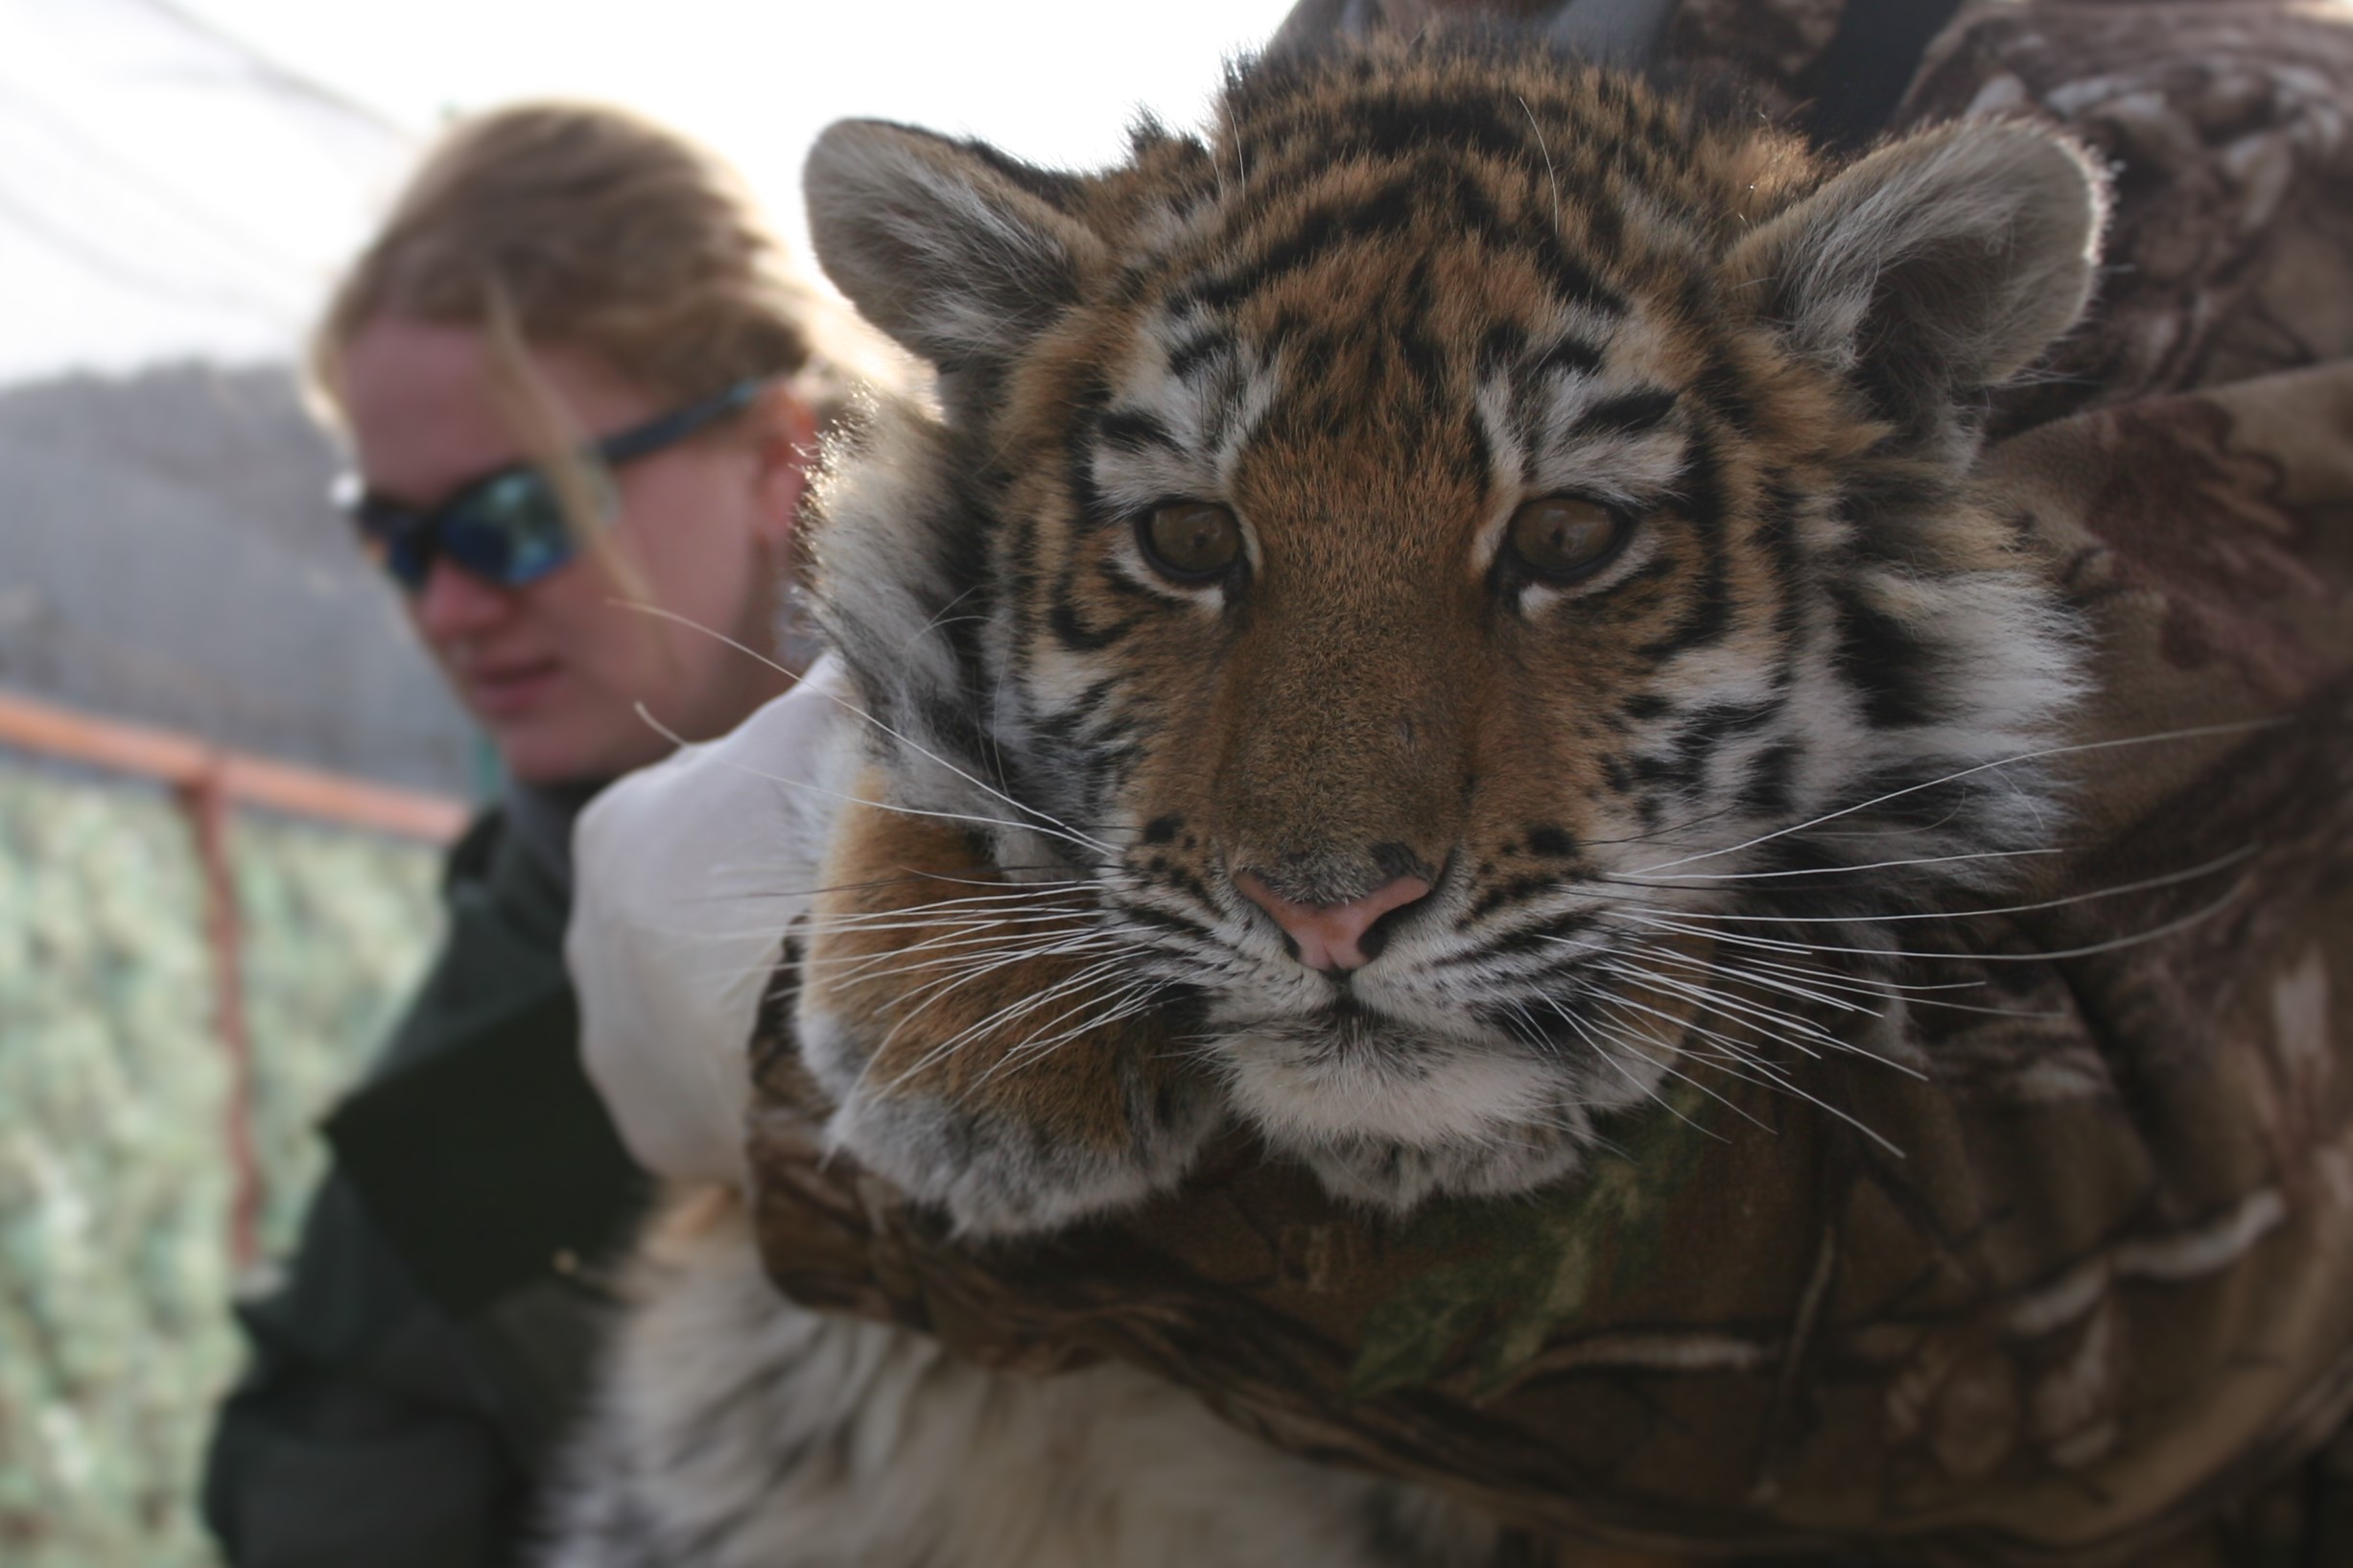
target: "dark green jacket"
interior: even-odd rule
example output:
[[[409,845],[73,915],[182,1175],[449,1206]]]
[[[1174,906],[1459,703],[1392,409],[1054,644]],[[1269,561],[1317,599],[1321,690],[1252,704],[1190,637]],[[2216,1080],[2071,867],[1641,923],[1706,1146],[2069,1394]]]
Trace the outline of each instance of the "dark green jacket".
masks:
[[[238,1568],[483,1568],[519,1559],[541,1477],[586,1381],[602,1310],[595,1275],[636,1209],[642,1182],[577,1065],[576,1002],[560,958],[569,897],[556,867],[529,852],[495,810],[477,822],[450,854],[444,885],[450,934],[423,986],[367,1079],[325,1122],[334,1166],[315,1197],[296,1253],[271,1290],[237,1308],[252,1348],[249,1368],[222,1409],[203,1477],[207,1522]]]

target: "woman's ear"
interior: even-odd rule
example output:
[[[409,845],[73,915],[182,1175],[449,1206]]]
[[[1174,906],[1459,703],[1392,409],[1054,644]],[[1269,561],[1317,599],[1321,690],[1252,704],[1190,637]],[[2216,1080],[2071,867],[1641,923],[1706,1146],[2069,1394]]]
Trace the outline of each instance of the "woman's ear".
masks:
[[[789,542],[818,448],[814,411],[807,402],[786,386],[778,386],[765,392],[747,413],[752,423],[760,535],[767,544],[780,547]]]

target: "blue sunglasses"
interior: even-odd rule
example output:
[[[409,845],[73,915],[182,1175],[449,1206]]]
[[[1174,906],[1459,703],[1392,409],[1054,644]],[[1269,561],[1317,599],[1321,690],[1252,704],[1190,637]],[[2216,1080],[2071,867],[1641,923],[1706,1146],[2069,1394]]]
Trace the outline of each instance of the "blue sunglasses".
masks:
[[[355,473],[337,480],[332,499],[356,527],[364,550],[408,593],[422,591],[435,556],[443,556],[473,575],[503,586],[523,586],[554,571],[573,558],[580,543],[554,484],[539,467],[523,462],[472,480],[434,508],[416,509],[369,492]],[[601,475],[668,447],[746,408],[770,384],[763,377],[739,382],[713,398],[666,414],[596,442],[584,452],[590,473]]]

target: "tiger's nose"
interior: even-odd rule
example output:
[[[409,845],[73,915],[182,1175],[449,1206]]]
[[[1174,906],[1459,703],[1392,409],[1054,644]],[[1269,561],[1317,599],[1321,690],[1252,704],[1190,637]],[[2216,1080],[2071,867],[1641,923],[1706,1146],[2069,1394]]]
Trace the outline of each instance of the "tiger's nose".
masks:
[[[1384,914],[1429,895],[1432,884],[1418,876],[1400,876],[1362,898],[1337,904],[1296,903],[1275,893],[1257,874],[1245,871],[1235,874],[1235,885],[1250,900],[1268,912],[1294,942],[1301,963],[1319,971],[1352,971],[1366,966],[1378,951],[1378,942],[1370,952],[1364,947],[1365,934]]]

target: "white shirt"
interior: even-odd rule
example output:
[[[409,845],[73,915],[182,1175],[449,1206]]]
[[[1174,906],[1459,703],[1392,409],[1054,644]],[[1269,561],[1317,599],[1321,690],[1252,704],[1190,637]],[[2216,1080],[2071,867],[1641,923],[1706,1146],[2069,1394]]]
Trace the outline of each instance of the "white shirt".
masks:
[[[575,894],[565,950],[580,1003],[584,1064],[635,1159],[658,1176],[742,1182],[748,1038],[785,930],[809,909],[830,820],[859,764],[858,719],[846,706],[848,686],[835,661],[825,659],[791,691],[769,702],[724,737],[692,746],[610,786],[581,814],[574,834]]]

